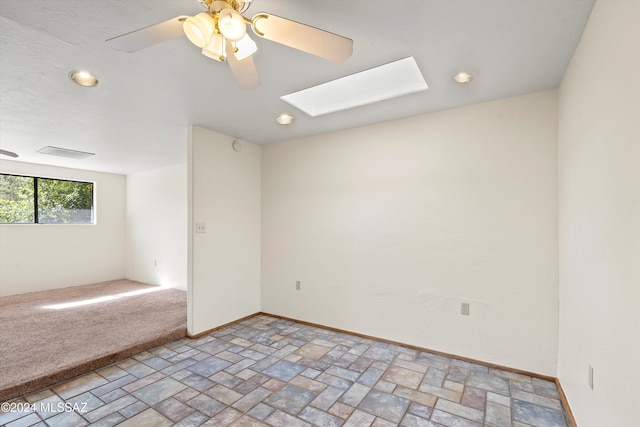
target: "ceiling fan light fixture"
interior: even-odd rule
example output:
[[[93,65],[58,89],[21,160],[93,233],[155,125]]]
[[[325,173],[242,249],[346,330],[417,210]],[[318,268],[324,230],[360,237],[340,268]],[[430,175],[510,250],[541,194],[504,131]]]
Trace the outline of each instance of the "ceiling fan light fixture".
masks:
[[[211,38],[209,43],[201,50],[202,54],[210,58],[221,62],[225,61],[227,56],[226,49],[226,42],[224,37],[219,33],[214,33]]]
[[[215,60],[228,62],[233,76],[240,89],[253,89],[261,83],[252,55],[257,49],[257,45],[247,35],[247,27],[251,26],[257,36],[282,45],[332,61],[340,63],[347,59],[353,52],[353,40],[339,35],[288,19],[261,12],[251,18],[242,15],[252,0],[198,0],[208,10],[193,16],[181,15],[169,20],[107,39],[112,48],[128,52],[133,52],[158,43],[185,35],[191,43],[200,48],[203,54]]]
[[[215,22],[209,13],[203,12],[186,19],[183,24],[183,30],[185,34],[192,43],[198,47],[203,48],[208,45],[215,29]]]
[[[242,39],[246,33],[246,23],[243,16],[237,11],[231,8],[226,8],[219,12],[218,21],[218,29],[226,38],[234,42],[236,42]]]
[[[248,9],[251,4],[252,0],[243,0],[245,1],[240,0],[236,0],[237,7],[236,8],[239,12],[243,13],[244,12]]]
[[[235,48],[234,55],[237,60],[242,60],[254,54],[257,50],[257,45],[250,37],[246,32],[244,37],[235,43]]]

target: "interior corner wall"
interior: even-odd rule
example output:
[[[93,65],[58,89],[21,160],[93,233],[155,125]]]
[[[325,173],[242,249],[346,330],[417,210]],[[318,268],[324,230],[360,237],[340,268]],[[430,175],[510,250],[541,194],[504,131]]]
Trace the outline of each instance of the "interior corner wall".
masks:
[[[638,426],[638,390],[640,380],[640,79],[640,1],[597,1],[559,91],[559,278],[560,288],[559,357],[558,376],[580,427]],[[593,368],[593,390],[589,385],[589,365]]]
[[[0,172],[50,178],[94,182],[96,224],[0,224],[0,296],[32,292],[125,278],[125,198],[126,176],[120,175],[33,164],[23,162],[0,160]]]
[[[178,165],[127,175],[127,225],[126,230],[127,244],[126,275],[128,279],[140,281],[145,283],[187,290],[187,163]]]
[[[557,363],[558,294],[557,277],[557,102],[555,90],[430,114],[263,147],[262,200],[262,311],[272,313],[547,375],[555,376]],[[462,302],[470,302],[470,316],[460,315]],[[301,281],[301,290],[296,291],[296,281]]]
[[[235,151],[232,147],[233,138],[202,128],[194,126],[189,128],[188,182],[189,230],[188,307],[188,333],[194,335],[260,311],[260,269],[261,185],[261,146],[240,141],[241,151]],[[201,232],[196,232],[196,223],[206,228]]]

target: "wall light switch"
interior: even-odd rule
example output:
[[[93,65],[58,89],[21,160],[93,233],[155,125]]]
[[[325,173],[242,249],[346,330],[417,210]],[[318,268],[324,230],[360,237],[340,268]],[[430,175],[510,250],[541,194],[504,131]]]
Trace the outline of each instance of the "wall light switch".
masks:
[[[589,387],[593,390],[594,386],[593,379],[594,381],[594,370],[592,366],[590,365],[589,364],[588,371],[588,383]]]
[[[301,290],[301,283],[300,281],[296,281],[296,290]]]
[[[196,223],[196,233],[206,233],[206,223],[200,222],[198,223]]]

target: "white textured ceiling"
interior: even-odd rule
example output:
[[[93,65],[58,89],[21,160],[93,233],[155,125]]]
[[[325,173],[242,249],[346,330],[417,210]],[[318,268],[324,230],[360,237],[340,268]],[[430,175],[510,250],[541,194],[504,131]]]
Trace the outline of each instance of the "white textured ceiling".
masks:
[[[594,4],[592,0],[255,0],[245,15],[251,16],[264,11],[337,33],[354,39],[354,54],[340,65],[256,37],[259,49],[254,58],[263,84],[255,90],[238,89],[227,65],[207,59],[184,36],[134,53],[115,51],[104,42],[109,38],[180,15],[193,15],[203,10],[197,0],[0,0],[0,148],[18,153],[20,161],[118,173],[129,173],[185,162],[187,126],[193,124],[257,144],[266,144],[558,87]],[[409,56],[414,56],[428,84],[430,90],[312,119],[281,100],[279,96]],[[48,145],[96,153],[91,159],[75,160],[43,155],[35,152]],[[82,88],[68,80],[69,70],[87,69],[96,74],[101,83],[95,88]],[[471,84],[464,86],[453,83],[452,76],[461,69],[475,76]],[[296,116],[294,125],[287,127],[278,126],[273,119],[284,111]]]

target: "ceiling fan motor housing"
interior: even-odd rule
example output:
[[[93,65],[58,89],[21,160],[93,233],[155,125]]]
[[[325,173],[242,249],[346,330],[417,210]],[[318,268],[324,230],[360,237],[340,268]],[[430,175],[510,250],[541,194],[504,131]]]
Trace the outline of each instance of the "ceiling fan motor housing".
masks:
[[[245,11],[250,7],[251,1],[233,0],[199,0],[201,4],[211,12],[215,13],[220,11],[225,8],[229,8],[230,7],[237,11],[241,13]]]

